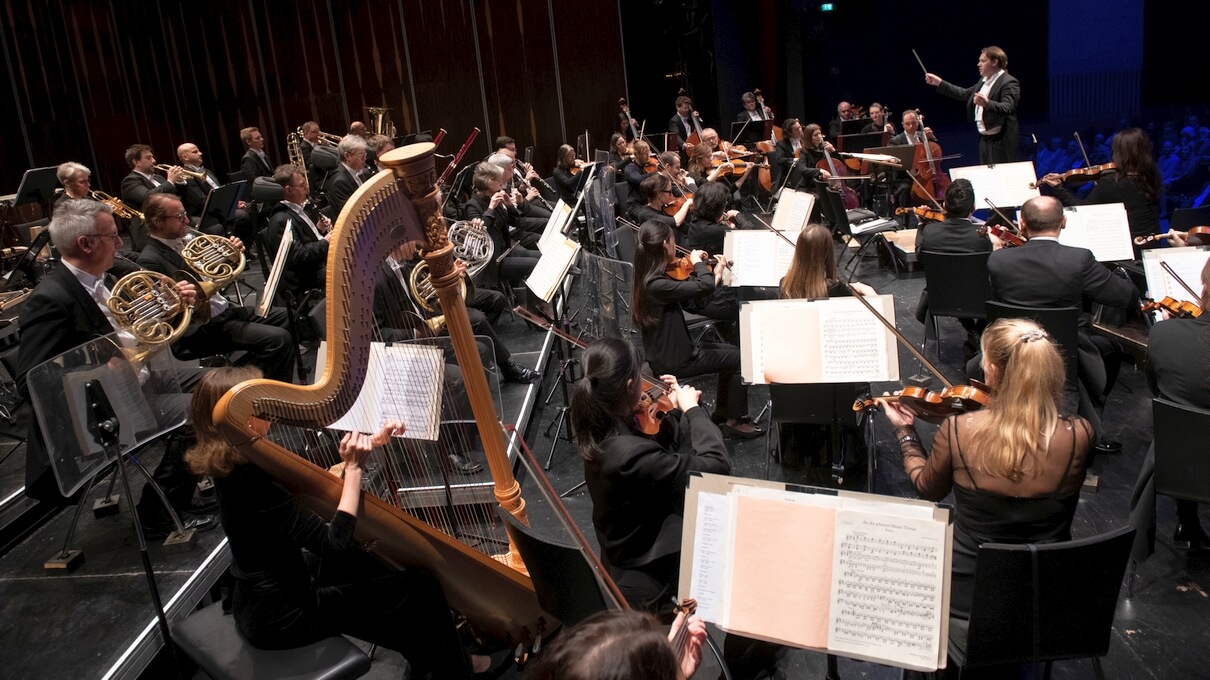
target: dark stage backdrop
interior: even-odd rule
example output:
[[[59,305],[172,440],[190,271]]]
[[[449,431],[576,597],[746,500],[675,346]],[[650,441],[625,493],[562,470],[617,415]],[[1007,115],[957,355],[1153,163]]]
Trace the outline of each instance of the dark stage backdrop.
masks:
[[[107,0],[5,0],[0,43],[6,61],[0,79],[0,193],[13,193],[25,169],[76,160],[93,169],[93,186],[114,194],[127,171],[122,152],[134,142],[152,144],[159,162],[175,163],[175,147],[186,140],[196,143],[219,176],[236,169],[244,150],[237,135],[242,127],[258,126],[267,140],[267,152],[273,162],[286,162],[286,135],[307,120],[317,120],[324,131],[343,134],[351,120],[367,120],[364,106],[388,106],[399,135],[443,128],[449,133],[438,152],[454,154],[474,126],[482,131],[467,158],[484,157],[496,135],[516,137],[519,147],[534,145],[537,170],[549,175],[557,146],[588,130],[599,148],[616,123],[617,99],[626,91],[618,4],[613,0],[380,0],[373,2],[346,0],[214,0],[202,3]]]

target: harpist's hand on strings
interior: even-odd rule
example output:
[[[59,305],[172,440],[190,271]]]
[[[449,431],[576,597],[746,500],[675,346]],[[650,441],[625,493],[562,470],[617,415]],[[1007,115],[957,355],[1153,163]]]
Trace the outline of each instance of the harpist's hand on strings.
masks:
[[[351,467],[360,467],[375,446],[381,446],[388,442],[392,435],[404,433],[405,427],[403,423],[397,420],[391,419],[386,422],[378,432],[372,435],[358,432],[348,432],[342,439],[339,445],[339,455],[344,462],[347,470]]]

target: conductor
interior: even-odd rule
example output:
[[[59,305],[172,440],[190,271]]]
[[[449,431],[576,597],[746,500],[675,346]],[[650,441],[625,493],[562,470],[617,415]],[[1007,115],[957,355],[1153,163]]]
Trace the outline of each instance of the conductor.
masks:
[[[941,94],[967,103],[968,117],[974,121],[980,136],[979,155],[981,164],[992,164],[1016,161],[1018,148],[1018,131],[1017,108],[1020,97],[1020,85],[1018,80],[1006,71],[1008,62],[1005,52],[997,46],[990,46],[982,49],[978,62],[980,80],[968,88],[961,88],[932,73],[926,73],[925,80],[930,85],[938,87]]]

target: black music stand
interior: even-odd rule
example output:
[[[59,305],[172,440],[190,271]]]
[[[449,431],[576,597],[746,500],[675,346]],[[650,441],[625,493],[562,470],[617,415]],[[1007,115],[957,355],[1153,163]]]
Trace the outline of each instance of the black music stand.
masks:
[[[872,119],[866,118],[841,121],[841,127],[840,136],[848,136],[860,134],[865,127],[872,123]]]
[[[752,120],[754,121],[734,122],[730,123],[730,136],[734,145],[742,145],[751,147],[755,142],[770,139],[769,136],[762,136],[767,123],[771,123],[771,121],[766,121]]]
[[[866,133],[848,134],[842,135],[837,138],[837,150],[844,152],[864,152],[870,149],[885,146],[889,137],[889,133],[880,131]]]
[[[227,227],[234,221],[239,202],[243,199],[248,186],[248,181],[239,181],[220,186],[210,191],[202,209],[199,223],[197,228],[202,231],[220,225],[224,227],[224,232],[228,231]]]
[[[41,203],[45,210],[53,201],[59,184],[56,176],[57,166],[33,168],[26,170],[18,189],[14,203],[17,206],[33,202]],[[51,211],[47,210],[45,214],[49,215]]]

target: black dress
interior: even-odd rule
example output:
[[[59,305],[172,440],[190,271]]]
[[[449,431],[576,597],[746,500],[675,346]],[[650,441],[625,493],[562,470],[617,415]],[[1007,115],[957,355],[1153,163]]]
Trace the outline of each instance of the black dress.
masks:
[[[257,648],[276,649],[300,647],[341,632],[398,651],[408,660],[418,678],[429,672],[440,678],[470,677],[469,661],[460,644],[441,586],[432,575],[418,570],[392,571],[357,548],[353,535],[356,517],[338,511],[329,523],[297,505],[291,493],[254,464],[242,464],[226,476],[215,479],[221,517],[232,551],[231,571],[236,581],[233,607],[236,624],[244,638]]]
[[[1132,237],[1155,234],[1160,232],[1158,197],[1150,198],[1143,191],[1140,184],[1135,178],[1117,173],[1113,173],[1103,176],[1082,202],[1064,186],[1049,187],[1053,194],[1066,206],[1107,204],[1120,202],[1124,204]],[[1142,247],[1135,245],[1136,256],[1141,249],[1160,246],[1163,240],[1155,240]]]

